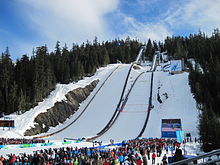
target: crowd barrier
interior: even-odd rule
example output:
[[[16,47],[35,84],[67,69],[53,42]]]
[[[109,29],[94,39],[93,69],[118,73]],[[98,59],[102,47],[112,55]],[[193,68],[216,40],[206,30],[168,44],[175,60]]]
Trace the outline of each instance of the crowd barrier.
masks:
[[[123,144],[127,144],[125,143],[121,142],[123,143],[117,143],[104,145],[93,147],[90,148],[95,148],[99,149],[106,148],[112,146],[122,146]]]
[[[74,144],[84,142],[86,141],[76,140],[75,141],[71,141],[57,142],[41,143],[24,144],[14,144],[4,145],[0,145],[0,149],[12,149],[27,148],[36,147],[51,146],[66,145],[70,144]],[[123,143],[117,143],[113,144],[103,145],[92,147],[90,148],[95,148],[99,149],[106,148],[110,146],[121,146],[126,143],[121,142]]]

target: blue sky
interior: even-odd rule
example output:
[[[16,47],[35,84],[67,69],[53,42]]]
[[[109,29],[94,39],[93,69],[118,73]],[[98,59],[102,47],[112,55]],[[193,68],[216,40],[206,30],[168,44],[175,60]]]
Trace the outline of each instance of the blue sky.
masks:
[[[11,54],[11,58],[15,60],[25,54],[31,55],[33,48],[46,44],[49,48],[49,51],[53,51],[57,40],[61,41],[61,45],[67,44],[70,49],[73,42],[80,44],[87,40],[92,41],[96,35],[100,41],[107,40],[112,40],[116,38],[124,38],[128,36],[138,39],[142,42],[147,41],[149,37],[153,40],[161,41],[168,36],[177,35],[186,36],[192,33],[196,33],[200,30],[209,34],[216,28],[220,28],[220,1],[218,0],[0,0],[0,52],[3,52],[7,45]]]

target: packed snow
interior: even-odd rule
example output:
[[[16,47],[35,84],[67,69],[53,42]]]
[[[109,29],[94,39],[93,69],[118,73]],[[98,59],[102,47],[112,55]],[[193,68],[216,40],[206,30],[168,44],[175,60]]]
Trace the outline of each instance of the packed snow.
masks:
[[[92,136],[99,132],[111,118],[116,108],[118,102],[120,98],[120,96],[124,83],[126,76],[125,76],[127,72],[130,65],[123,65],[118,68],[115,72],[105,84],[89,106],[80,118],[70,127],[61,132],[50,137],[48,138],[52,140],[56,139],[55,140],[66,138],[79,138]],[[48,131],[52,132],[63,127],[63,125],[60,125]],[[65,125],[72,121],[71,117],[64,125]]]
[[[185,133],[190,133],[194,137],[198,137],[198,128],[197,130],[198,122],[198,118],[199,112],[196,107],[196,103],[190,90],[190,86],[188,84],[188,73],[184,72],[180,74],[171,75],[167,72],[157,71],[154,74],[153,92],[153,96],[152,103],[154,107],[151,111],[147,127],[145,131],[143,136],[148,137],[161,137],[161,119],[181,119],[182,128]],[[158,89],[162,102],[163,103],[159,103],[157,99]]]
[[[116,141],[120,141],[128,139],[134,139],[137,137],[141,130],[143,126],[147,113],[148,102],[150,90],[150,82],[151,76],[150,72],[141,75],[139,79],[137,81],[135,85],[128,98],[128,100],[122,112],[121,112],[119,117],[114,124],[111,129],[107,132],[101,137],[98,139],[107,141],[111,138],[115,140]],[[129,83],[128,87],[132,84],[134,80],[142,71],[147,71],[143,67],[140,71],[135,71],[134,69],[132,74],[131,74]]]

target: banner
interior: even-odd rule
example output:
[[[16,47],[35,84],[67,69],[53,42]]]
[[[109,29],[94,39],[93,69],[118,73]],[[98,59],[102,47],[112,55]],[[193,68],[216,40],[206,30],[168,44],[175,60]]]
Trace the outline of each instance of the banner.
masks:
[[[176,133],[176,131],[180,131],[182,130],[181,125],[181,119],[162,119],[161,133],[161,137],[164,138],[177,138]]]
[[[171,64],[170,69],[171,72],[180,71],[182,71],[182,60],[171,60]]]
[[[9,149],[24,148],[38,147],[47,146],[52,146],[61,145],[65,145],[77,143],[79,142],[75,141],[69,141],[67,142],[55,142],[43,143],[39,143],[23,144],[12,144],[4,145],[0,145],[0,149]]]
[[[0,127],[10,127],[8,128],[12,127],[13,129],[14,125],[14,120],[0,120]]]
[[[178,130],[176,131],[177,141],[178,143],[182,143],[184,138],[184,131]]]

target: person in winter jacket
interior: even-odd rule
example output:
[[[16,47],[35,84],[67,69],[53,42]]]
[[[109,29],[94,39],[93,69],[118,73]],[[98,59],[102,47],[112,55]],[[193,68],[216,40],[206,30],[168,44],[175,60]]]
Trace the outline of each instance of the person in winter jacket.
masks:
[[[123,164],[124,165],[131,165],[130,161],[127,159],[126,159]]]
[[[177,148],[175,153],[173,157],[172,158],[173,162],[176,162],[184,159],[184,158],[182,154],[182,150]]]
[[[150,159],[150,147],[148,147],[147,150],[147,155],[149,161]]]
[[[143,165],[143,162],[139,156],[138,159],[136,161],[136,165]]]
[[[119,165],[119,162],[116,156],[114,159],[114,165]]]
[[[143,155],[143,165],[147,165],[148,164],[146,156],[147,155]]]
[[[166,154],[168,154],[169,148],[168,144],[167,146],[166,144],[165,151],[166,149]]]
[[[174,148],[173,146],[170,146],[171,153],[173,156]]]
[[[16,155],[14,153],[10,159],[9,164],[13,165],[12,164],[16,161]]]
[[[110,165],[110,164],[109,160],[106,159],[103,164],[104,165]]]
[[[79,164],[78,159],[79,158],[75,158],[74,162],[73,163],[74,165],[78,165]]]
[[[162,159],[163,165],[167,165],[167,157],[165,153]]]
[[[155,164],[155,160],[156,156],[155,151],[152,155],[152,164]]]
[[[120,165],[124,162],[124,157],[121,153],[118,158],[120,163]]]

